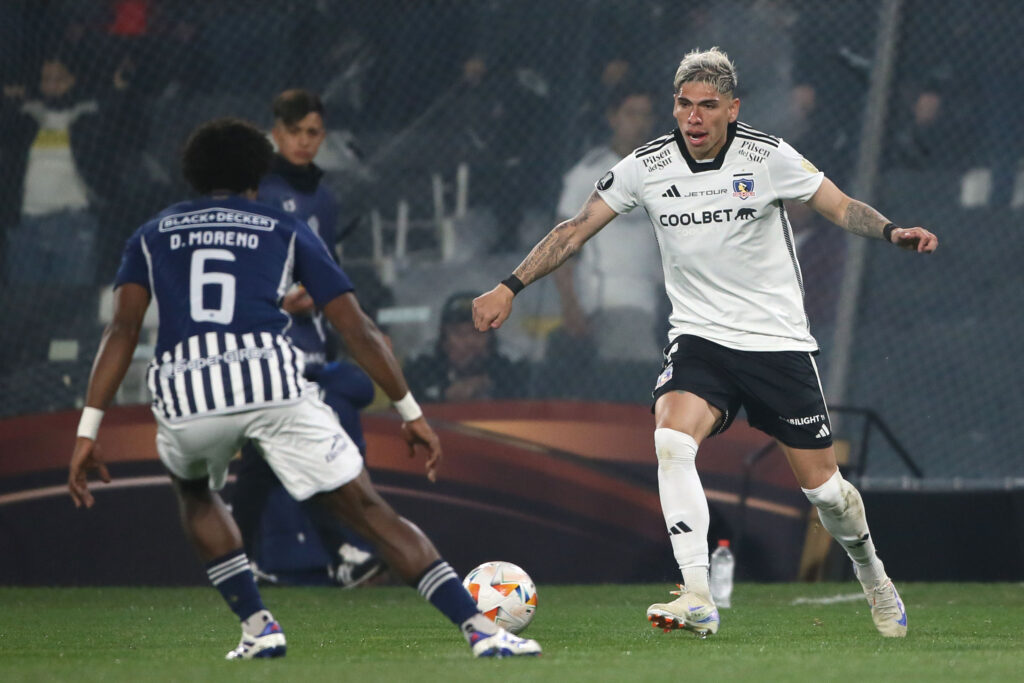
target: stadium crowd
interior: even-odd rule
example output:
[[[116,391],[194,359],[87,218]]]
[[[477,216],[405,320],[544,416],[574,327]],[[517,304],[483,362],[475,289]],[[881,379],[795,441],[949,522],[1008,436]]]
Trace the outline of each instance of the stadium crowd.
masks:
[[[267,101],[287,87],[303,87],[321,94],[331,117],[318,163],[340,205],[336,250],[371,309],[403,306],[403,279],[425,261],[456,260],[467,277],[436,284],[417,343],[395,349],[406,360],[434,352],[432,333],[449,314],[444,303],[501,256],[520,254],[551,224],[575,167],[616,134],[611,105],[624,88],[649,92],[648,140],[671,129],[669,90],[674,65],[689,48],[721,45],[741,68],[741,119],[785,138],[842,185],[852,182],[875,51],[877,3],[869,0],[830,5],[780,0],[735,0],[682,7],[667,0],[589,2],[584,10],[556,11],[544,0],[486,2],[379,0],[371,12],[360,2],[270,3],[255,0],[9,0],[0,5],[0,265],[9,294],[2,305],[7,353],[0,363],[0,415],[73,407],[81,395],[100,327],[96,314],[97,292],[111,283],[125,238],[153,211],[186,192],[175,164],[185,134],[199,122],[220,115],[238,115],[270,129]],[[998,18],[1013,10],[1010,0],[984,0],[986,13],[954,2],[942,13],[929,13],[923,0],[906,0],[903,7],[883,169],[899,182],[885,184],[887,200],[913,202],[919,192],[938,202],[1018,208],[1024,204],[1024,183],[1016,182],[1022,123],[1000,95],[1024,78],[1010,23]],[[645,402],[658,360],[602,348],[601,302],[581,290],[582,307],[564,298],[532,317],[531,344],[502,344],[520,384],[512,394],[526,397],[566,395]],[[798,246],[813,296],[806,301],[815,325],[828,330],[833,320],[843,236],[794,209]],[[409,214],[408,258],[393,258],[401,204]],[[652,336],[664,337],[664,310],[635,310]],[[412,364],[410,383],[438,384],[427,363]],[[444,255],[442,222],[454,220],[454,255]],[[978,101],[989,102],[984,126],[977,121]],[[592,280],[601,267],[580,263]],[[462,395],[437,387],[438,397]]]

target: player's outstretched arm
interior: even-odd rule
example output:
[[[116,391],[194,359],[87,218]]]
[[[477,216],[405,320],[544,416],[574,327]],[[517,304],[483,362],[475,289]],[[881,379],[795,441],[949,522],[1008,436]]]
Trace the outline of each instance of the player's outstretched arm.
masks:
[[[518,290],[543,277],[554,270],[582,248],[583,244],[617,216],[604,200],[594,190],[576,216],[557,225],[535,246],[513,273],[511,286],[505,283],[500,284],[490,291],[476,298],[473,304],[473,316],[476,329],[482,332],[499,327],[511,313],[512,301]]]
[[[417,445],[427,450],[426,468],[427,476],[430,481],[436,481],[436,470],[442,456],[440,441],[422,414],[411,395],[399,363],[394,356],[384,335],[375,324],[362,310],[354,294],[350,292],[335,297],[323,307],[323,313],[343,337],[346,347],[352,357],[383,390],[395,404],[403,419],[402,435],[409,446],[409,455],[414,457]]]
[[[828,178],[824,178],[820,187],[807,203],[812,208],[829,220],[850,232],[861,236],[885,240],[902,248],[916,251],[920,253],[931,253],[938,247],[938,239],[934,234],[922,227],[903,228],[895,225],[871,206],[850,197],[844,193]]]
[[[103,462],[96,440],[96,435],[103,412],[110,404],[130,365],[150,298],[147,290],[138,284],[126,283],[116,289],[113,298],[113,315],[103,334],[91,373],[82,420],[79,427],[69,469],[69,492],[76,507],[94,505],[94,499],[88,489],[87,476],[89,471],[96,470],[104,482],[109,482],[111,478]]]

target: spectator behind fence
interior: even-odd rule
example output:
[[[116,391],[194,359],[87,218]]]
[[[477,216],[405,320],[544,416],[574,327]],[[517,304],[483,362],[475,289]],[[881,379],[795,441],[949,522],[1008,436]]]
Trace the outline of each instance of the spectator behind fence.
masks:
[[[738,93],[742,99],[745,119],[762,130],[770,130],[788,140],[793,137],[799,123],[787,98],[793,85],[794,55],[793,33],[800,9],[789,0],[719,0],[712,5],[708,3],[694,3],[680,8],[670,0],[661,5],[664,18],[659,29],[664,35],[663,39],[652,43],[644,61],[659,83],[669,81],[675,72],[671,67],[679,55],[694,45],[718,46],[732,56],[739,63],[747,64],[744,81]]]
[[[979,84],[978,98],[1000,100],[995,92],[984,92],[989,81],[1001,81],[1001,88],[1006,86],[1003,73],[982,76],[987,60],[978,60],[977,65],[964,57],[991,42],[993,32],[973,6],[954,4],[942,13],[928,12],[924,2],[908,2],[906,8],[907,14],[900,25],[900,36],[897,43],[898,55],[894,68],[890,120],[895,123],[894,143],[885,149],[884,169],[901,168],[922,171],[960,173],[978,163],[978,158],[989,152],[986,135],[962,135],[963,131],[974,128],[973,111],[956,105],[959,90],[967,82],[974,80]],[[1004,126],[992,126],[1001,130],[1000,135],[1005,135]],[[941,197],[948,201],[955,197]]]
[[[13,123],[14,135],[19,137],[13,145],[19,155],[10,162],[25,169],[18,224],[11,237],[7,257],[8,276],[11,282],[38,283],[91,284],[94,276],[94,255],[97,221],[92,209],[90,181],[95,183],[95,168],[90,165],[90,146],[94,141],[100,107],[97,99],[83,96],[75,73],[69,61],[53,54],[42,62],[36,93],[25,102]]]
[[[589,346],[600,360],[658,360],[656,340],[664,336],[659,302],[664,300],[662,267],[657,241],[645,215],[627,214],[604,230],[579,256],[554,274],[560,297],[564,331],[572,341],[570,353],[578,356],[580,343]],[[653,107],[654,97],[650,91],[637,85],[625,84],[612,92],[606,107],[606,119],[611,135],[605,142],[589,151],[565,176],[557,210],[559,222],[571,218],[593,190],[593,182],[621,159],[649,141],[654,121]],[[665,154],[653,153],[646,158],[655,169]]]
[[[794,28],[793,88],[791,92],[791,109],[796,117],[793,128],[800,132],[788,141],[799,147],[807,158],[823,168],[829,168],[829,177],[842,186],[852,177],[862,122],[859,112],[863,111],[873,62],[877,29],[877,13],[866,11],[863,3],[845,2],[830,4],[830,20],[824,22],[821,13],[809,11],[798,14]]]
[[[514,398],[522,395],[525,371],[521,364],[511,360],[499,352],[496,334],[481,335],[475,331],[472,314],[473,293],[461,292],[448,297],[442,308],[439,335],[433,352],[413,359],[405,369],[411,391],[423,401],[435,402]]]
[[[283,486],[252,441],[244,444],[233,500],[233,513],[241,531],[243,544],[254,565],[266,570],[256,574],[268,580],[297,583],[324,583],[330,578],[346,588],[358,585],[373,576],[382,565],[367,542],[313,504],[299,504],[285,494]],[[318,95],[298,88],[281,92],[273,101],[274,126],[271,134],[277,146],[270,173],[260,181],[259,199],[305,221],[333,255],[337,202],[321,182],[324,172],[313,162],[326,135],[323,104]],[[358,412],[374,399],[373,381],[358,367],[346,361],[330,361],[326,323],[306,290],[297,284],[283,299],[282,308],[292,317],[287,337],[304,354],[306,379],[316,382],[322,400],[333,410],[343,429],[365,456],[366,445]],[[265,537],[264,518],[275,520],[277,543]],[[311,525],[328,555],[326,562],[312,537],[300,542]]]

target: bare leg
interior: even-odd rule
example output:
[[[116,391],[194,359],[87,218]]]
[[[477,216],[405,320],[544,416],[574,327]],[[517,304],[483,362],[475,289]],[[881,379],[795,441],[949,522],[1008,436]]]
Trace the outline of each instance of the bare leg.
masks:
[[[791,447],[781,443],[779,444],[783,451],[800,486],[804,489],[813,489],[819,487],[834,475],[838,468],[834,449],[831,445],[822,449],[800,449]]]
[[[238,527],[219,494],[210,490],[206,479],[196,480],[183,480],[171,475],[172,482],[178,498],[181,520],[186,535],[192,543],[204,564],[242,548],[242,541]]]
[[[690,435],[699,445],[710,433],[722,416],[721,412],[702,398],[689,392],[676,391],[663,394],[657,401],[655,407],[656,428],[668,428]]]
[[[410,582],[415,580],[434,562],[439,559],[439,555],[432,543],[421,530],[409,521],[399,516],[373,487],[368,472],[364,469],[354,480],[333,491],[318,494],[312,499],[325,506],[335,516],[370,542],[376,549],[381,558],[403,579]]]

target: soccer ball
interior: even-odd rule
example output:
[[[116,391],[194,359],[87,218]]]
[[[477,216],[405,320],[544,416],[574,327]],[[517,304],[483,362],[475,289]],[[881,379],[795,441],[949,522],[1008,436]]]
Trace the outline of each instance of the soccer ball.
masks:
[[[512,633],[517,634],[524,630],[532,621],[537,607],[537,592],[533,581],[525,571],[512,563],[500,561],[484,562],[468,573],[463,584],[474,600],[482,613],[497,624]]]

